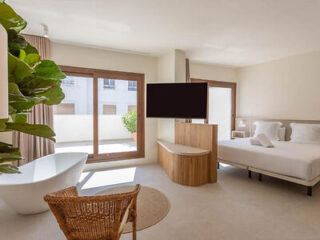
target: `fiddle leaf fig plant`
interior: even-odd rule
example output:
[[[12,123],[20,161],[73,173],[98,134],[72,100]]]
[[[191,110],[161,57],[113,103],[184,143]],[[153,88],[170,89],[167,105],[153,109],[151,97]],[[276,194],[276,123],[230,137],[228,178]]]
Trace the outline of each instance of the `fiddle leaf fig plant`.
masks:
[[[61,80],[65,78],[65,74],[61,71],[54,61],[48,60],[41,60],[38,50],[29,43],[26,40],[20,33],[27,25],[27,22],[14,11],[4,0],[0,0],[0,24],[6,29],[8,37],[8,92],[9,114],[10,118],[4,119],[0,119],[0,132],[17,131],[32,135],[46,138],[55,141],[55,134],[49,126],[37,124],[31,124],[27,123],[27,116],[31,111],[34,106],[39,104],[52,105],[59,104],[65,97],[61,87]],[[19,173],[18,168],[9,162],[21,159],[22,157],[18,149],[7,143],[0,142],[0,173]]]

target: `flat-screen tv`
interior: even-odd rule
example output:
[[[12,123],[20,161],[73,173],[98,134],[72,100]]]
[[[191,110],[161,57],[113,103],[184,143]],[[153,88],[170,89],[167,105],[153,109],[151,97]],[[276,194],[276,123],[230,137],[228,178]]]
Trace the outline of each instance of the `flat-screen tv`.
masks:
[[[164,118],[182,118],[205,119],[207,116],[207,83],[151,83],[147,85],[147,117]]]

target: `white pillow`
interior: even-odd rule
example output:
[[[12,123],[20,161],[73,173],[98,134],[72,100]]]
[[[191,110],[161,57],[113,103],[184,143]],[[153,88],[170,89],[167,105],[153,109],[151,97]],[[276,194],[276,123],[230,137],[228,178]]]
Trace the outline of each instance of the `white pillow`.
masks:
[[[285,141],[286,139],[285,138],[286,132],[286,128],[284,127],[280,127],[278,132],[279,140],[280,141]]]
[[[260,134],[264,134],[271,140],[279,140],[279,134],[280,128],[282,124],[281,122],[262,121],[261,121],[258,121],[254,123],[256,126],[254,137],[256,137]]]
[[[295,123],[291,123],[290,125],[292,129],[291,139],[290,142],[299,143],[320,144],[320,124],[309,124]]]

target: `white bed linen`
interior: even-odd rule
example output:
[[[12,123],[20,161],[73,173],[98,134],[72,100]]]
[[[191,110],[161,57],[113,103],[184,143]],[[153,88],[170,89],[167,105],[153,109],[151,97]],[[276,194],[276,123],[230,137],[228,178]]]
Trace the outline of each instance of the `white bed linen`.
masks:
[[[267,148],[250,144],[249,138],[238,139],[225,141],[220,141],[218,144],[218,158],[226,161],[251,167],[275,173],[292,177],[303,179],[309,181],[319,176],[320,174],[320,146],[316,144],[302,144],[280,141],[272,141],[274,148]]]

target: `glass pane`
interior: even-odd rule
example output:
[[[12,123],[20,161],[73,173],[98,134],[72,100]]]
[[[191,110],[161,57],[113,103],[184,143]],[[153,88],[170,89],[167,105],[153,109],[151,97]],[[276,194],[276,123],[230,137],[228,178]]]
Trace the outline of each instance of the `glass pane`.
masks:
[[[108,153],[124,152],[137,151],[136,136],[136,127],[137,123],[136,119],[137,99],[137,94],[136,81],[118,80],[112,79],[98,78],[98,96],[99,126],[98,130],[99,142],[99,154]],[[129,121],[125,124],[122,117],[125,117]]]
[[[63,80],[61,86],[65,94],[65,99],[60,103],[62,104],[53,107],[54,119],[54,130],[56,134],[56,141],[55,150],[57,153],[62,152],[84,152],[93,153],[93,78],[83,77],[67,76],[67,78]]]
[[[209,90],[209,124],[218,124],[218,140],[227,140],[231,138],[231,96],[232,92],[231,88],[210,87]]]

